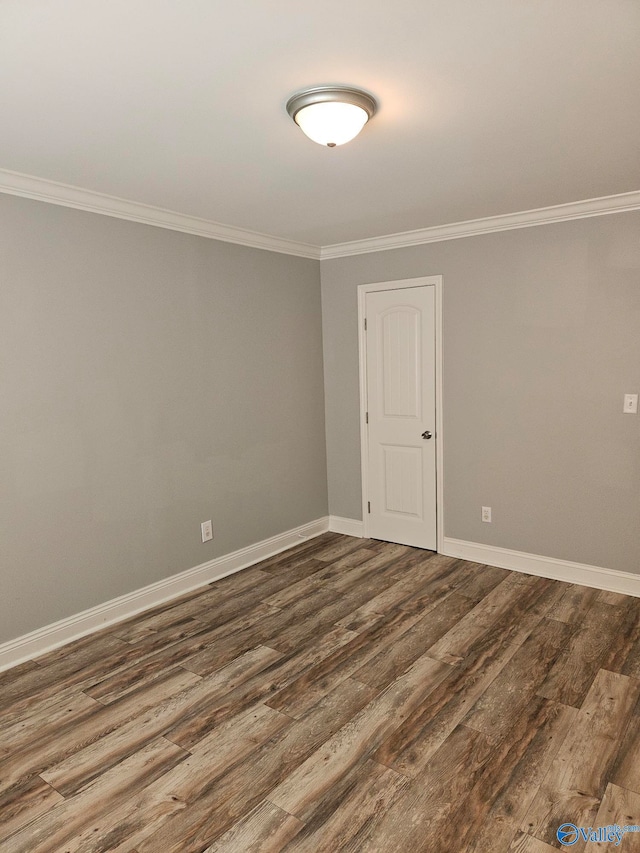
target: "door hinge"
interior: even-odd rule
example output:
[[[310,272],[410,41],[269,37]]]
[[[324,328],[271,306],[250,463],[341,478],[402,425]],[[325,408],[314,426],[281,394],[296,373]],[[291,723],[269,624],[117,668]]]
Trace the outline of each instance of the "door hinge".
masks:
[[[367,320],[368,319],[364,318],[364,329],[366,332],[367,328]]]
[[[368,413],[367,411],[365,414],[365,421],[367,425],[369,422]]]
[[[368,512],[370,515],[371,511],[371,505],[369,501],[368,503]]]

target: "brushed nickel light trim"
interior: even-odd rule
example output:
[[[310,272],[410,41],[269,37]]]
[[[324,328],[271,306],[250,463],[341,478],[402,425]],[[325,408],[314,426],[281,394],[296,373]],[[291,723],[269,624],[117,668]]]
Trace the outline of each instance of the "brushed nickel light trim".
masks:
[[[377,104],[374,98],[363,90],[347,87],[316,87],[297,93],[290,98],[286,106],[288,114],[295,120],[296,113],[302,108],[316,103],[333,102],[347,103],[360,107],[366,111],[370,120],[377,110]]]

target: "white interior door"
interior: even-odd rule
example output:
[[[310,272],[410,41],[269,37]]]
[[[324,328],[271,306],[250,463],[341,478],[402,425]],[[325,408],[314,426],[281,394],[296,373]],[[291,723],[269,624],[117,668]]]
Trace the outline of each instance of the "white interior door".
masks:
[[[366,368],[368,451],[368,533],[370,537],[432,550],[437,548],[436,517],[435,286],[424,285],[366,293]]]

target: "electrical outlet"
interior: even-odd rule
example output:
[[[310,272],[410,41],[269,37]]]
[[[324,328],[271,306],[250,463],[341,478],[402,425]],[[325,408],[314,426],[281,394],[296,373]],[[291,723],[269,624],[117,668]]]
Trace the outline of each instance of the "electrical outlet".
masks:
[[[637,414],[638,408],[638,394],[625,394],[624,396],[623,413]]]
[[[202,541],[203,543],[213,539],[212,521],[210,520],[201,523],[201,529]]]
[[[490,523],[492,519],[491,514],[492,511],[490,507],[483,506],[481,509],[481,518],[482,522]]]

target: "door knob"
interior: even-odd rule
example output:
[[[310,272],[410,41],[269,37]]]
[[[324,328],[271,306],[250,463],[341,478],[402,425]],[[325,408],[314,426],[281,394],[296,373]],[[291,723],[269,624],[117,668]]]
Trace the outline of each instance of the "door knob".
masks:
[[[425,430],[422,434],[422,438],[426,440],[430,439],[432,438],[432,434],[431,431],[427,430]]]

